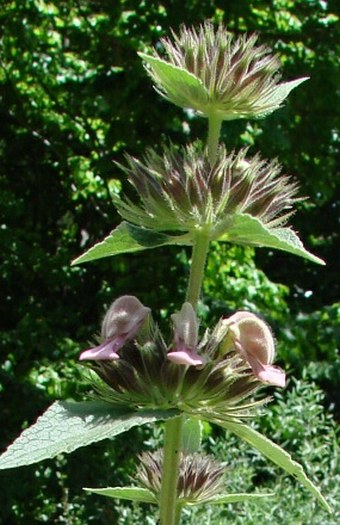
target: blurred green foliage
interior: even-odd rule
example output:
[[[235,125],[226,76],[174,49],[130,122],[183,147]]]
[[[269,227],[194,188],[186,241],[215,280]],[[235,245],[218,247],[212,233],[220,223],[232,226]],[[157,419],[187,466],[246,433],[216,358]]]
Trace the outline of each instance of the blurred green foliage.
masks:
[[[278,157],[286,172],[295,175],[308,199],[301,203],[293,221],[307,247],[327,261],[325,269],[283,253],[220,245],[211,250],[200,308],[204,325],[241,307],[260,313],[272,324],[278,343],[278,359],[293,378],[285,391],[276,395],[269,412],[257,423],[303,462],[336,507],[336,486],[340,480],[335,458],[336,427],[331,414],[339,419],[339,286],[336,244],[338,237],[339,193],[335,175],[338,156],[337,70],[338,14],[335,0],[250,0],[167,2],[88,0],[4,0],[0,7],[0,162],[1,216],[0,225],[2,296],[0,308],[1,330],[1,447],[6,445],[56,398],[81,398],[85,390],[76,360],[79,352],[95,334],[106,306],[121,293],[133,293],[152,308],[161,323],[183,301],[190,253],[171,247],[70,268],[70,261],[108,233],[120,220],[110,201],[110,193],[126,187],[125,178],[112,161],[123,161],[123,151],[139,156],[148,145],[157,145],[168,136],[173,142],[184,143],[206,133],[204,119],[196,119],[160,99],[154,91],[136,52],[146,50],[182,23],[196,25],[208,18],[217,23],[223,20],[233,32],[259,31],[261,41],[273,47],[282,56],[284,80],[307,75],[312,79],[291,95],[286,106],[263,121],[236,121],[223,125],[223,139],[230,149],[246,145],[268,157]],[[147,508],[129,507],[82,493],[81,487],[130,483],[137,452],[153,438],[150,430],[135,429],[104,445],[100,443],[56,460],[1,474],[2,500],[0,522],[7,525],[28,523],[107,524],[155,523]],[[337,517],[326,517],[300,489],[292,490],[292,482],[269,467],[251,451],[215,429],[210,438],[210,447],[231,463],[230,488],[250,490],[253,484],[276,489],[278,498],[263,509],[239,507],[232,520],[231,508],[210,510],[210,519],[199,513],[186,517],[187,522],[248,524],[263,523],[334,525]]]

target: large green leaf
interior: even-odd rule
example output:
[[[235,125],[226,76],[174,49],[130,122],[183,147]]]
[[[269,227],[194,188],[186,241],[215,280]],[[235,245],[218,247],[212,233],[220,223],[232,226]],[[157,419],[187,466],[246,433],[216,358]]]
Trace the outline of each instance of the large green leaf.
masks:
[[[252,493],[253,494],[243,493],[237,493],[233,494],[219,494],[212,497],[208,499],[192,502],[188,502],[188,505],[192,506],[196,505],[205,504],[225,504],[243,502],[250,502],[261,503],[263,499],[268,497],[272,497],[276,494],[270,493],[260,493],[256,494]]]
[[[157,500],[154,494],[149,490],[145,488],[137,487],[107,487],[98,489],[94,488],[84,488],[86,491],[111,498],[115,498],[146,503],[157,504]]]
[[[290,454],[285,451],[275,443],[255,430],[244,424],[240,423],[220,421],[214,421],[219,425],[229,430],[253,446],[262,454],[274,463],[286,471],[295,478],[318,499],[321,504],[331,513],[331,510],[328,504],[317,487],[309,480],[302,466],[291,458]]]
[[[196,109],[200,109],[208,103],[208,93],[201,80],[187,70],[174,65],[159,58],[142,53],[138,53],[141,58],[151,67],[151,74],[162,94],[172,102],[181,107],[188,107]]]
[[[288,252],[305,258],[313,262],[320,264],[325,264],[323,260],[307,251],[304,247],[301,241],[295,232],[288,227],[269,228],[258,219],[248,214],[236,214],[225,221],[224,227],[215,235],[219,240],[233,242],[237,244],[241,244],[255,246],[272,248]]]
[[[94,260],[124,253],[129,253],[157,247],[164,245],[178,244],[182,245],[191,244],[187,236],[171,236],[136,226],[124,221],[103,240],[95,245],[82,255],[75,259],[72,263],[72,265],[80,264]]]
[[[137,412],[116,407],[103,401],[90,401],[88,402],[56,402],[49,407],[45,413],[37,419],[36,423],[24,431],[8,448],[0,457],[0,469],[12,468],[31,464],[48,458],[52,458],[61,453],[69,453],[79,448],[104,439],[113,437],[128,430],[133,427],[175,416],[175,411],[150,410]]]

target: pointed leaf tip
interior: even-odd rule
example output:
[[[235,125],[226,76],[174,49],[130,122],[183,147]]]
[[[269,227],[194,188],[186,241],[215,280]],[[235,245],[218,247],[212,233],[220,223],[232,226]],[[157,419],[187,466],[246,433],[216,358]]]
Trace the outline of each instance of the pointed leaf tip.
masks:
[[[248,214],[236,214],[228,220],[225,230],[221,232],[216,237],[223,241],[233,242],[237,244],[259,247],[264,247],[271,248],[287,252],[304,258],[317,264],[326,265],[323,260],[307,251],[297,234],[289,227],[269,227],[259,219]]]

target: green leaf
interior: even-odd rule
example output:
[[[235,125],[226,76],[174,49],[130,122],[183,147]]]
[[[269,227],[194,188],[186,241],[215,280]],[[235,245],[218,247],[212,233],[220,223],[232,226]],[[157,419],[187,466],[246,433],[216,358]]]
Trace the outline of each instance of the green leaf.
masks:
[[[82,255],[75,259],[72,263],[72,265],[80,264],[94,260],[124,253],[130,253],[166,245],[178,244],[183,245],[191,244],[187,236],[171,236],[136,226],[124,221],[103,240],[95,245]]]
[[[240,423],[220,421],[213,421],[217,424],[229,430],[250,444],[262,454],[291,475],[299,481],[306,489],[310,491],[327,510],[328,512],[332,512],[331,509],[319,490],[308,478],[302,466],[291,458],[290,454],[266,437],[255,430],[245,425]]]
[[[190,107],[201,111],[208,101],[208,93],[201,80],[191,73],[186,70],[153,56],[142,53],[138,53],[141,58],[151,67],[151,75],[160,89],[161,94],[167,98],[172,102],[181,107]]]
[[[202,439],[202,433],[203,427],[202,423],[199,419],[195,418],[188,418],[185,422],[183,426],[182,441],[182,452],[190,454],[197,452],[200,447]]]
[[[137,487],[107,487],[99,489],[89,488],[84,488],[83,490],[103,496],[121,499],[146,503],[157,504],[157,500],[154,494],[149,489]]]
[[[88,402],[56,402],[49,407],[45,413],[37,419],[36,423],[24,431],[0,457],[0,469],[12,468],[35,463],[48,458],[52,458],[61,453],[69,453],[79,448],[104,439],[113,437],[128,430],[133,427],[176,416],[176,411],[147,410],[135,412],[117,407],[102,401],[90,401]]]
[[[188,502],[187,505],[191,506],[203,504],[224,504],[244,502],[248,502],[261,503],[263,498],[272,497],[276,495],[273,493],[260,493],[256,494],[238,493],[233,494],[219,494],[212,497],[208,499],[192,502]]]
[[[272,93],[266,98],[266,103],[272,105],[279,105],[286,99],[290,92],[302,83],[309,79],[309,77],[304,77],[291,81],[282,83],[274,87]]]
[[[260,220],[248,214],[236,214],[228,219],[216,235],[219,240],[252,246],[265,247],[272,248],[288,252],[305,258],[313,262],[324,265],[324,261],[306,250],[296,233],[288,227],[267,228]]]

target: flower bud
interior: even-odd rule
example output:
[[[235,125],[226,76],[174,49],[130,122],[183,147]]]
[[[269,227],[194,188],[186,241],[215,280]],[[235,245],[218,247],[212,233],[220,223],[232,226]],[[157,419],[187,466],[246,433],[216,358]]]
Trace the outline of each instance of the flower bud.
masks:
[[[178,150],[173,146],[165,147],[161,155],[152,149],[148,150],[142,161],[127,155],[127,166],[120,166],[126,173],[139,198],[136,203],[127,198],[114,196],[114,203],[123,219],[140,227],[157,231],[182,233],[186,235],[186,242],[190,243],[197,231],[204,229],[214,241],[226,235],[229,241],[233,240],[230,230],[235,216],[246,214],[256,218],[269,229],[286,223],[291,214],[294,203],[300,199],[296,197],[297,185],[286,175],[281,174],[281,168],[276,160],[268,161],[257,155],[248,158],[248,148],[243,148],[238,152],[228,151],[224,145],[219,146],[215,163],[211,166],[207,149],[198,141]],[[243,233],[242,242],[246,241],[252,244],[252,235]]]
[[[114,301],[105,315],[102,325],[101,334],[104,341],[101,345],[82,352],[79,358],[81,360],[105,360],[109,359],[114,360],[119,358],[117,351],[123,346],[125,342],[134,338],[146,317],[149,313],[150,309],[146,307],[134,296],[125,295]]]
[[[234,347],[249,364],[254,374],[260,381],[281,387],[285,386],[285,373],[280,369],[271,365],[274,359],[275,353],[274,339],[268,325],[256,315],[245,311],[241,311],[236,313],[224,321],[228,327],[228,332],[222,344],[222,351],[228,350],[233,345]]]
[[[180,503],[202,503],[220,493],[224,482],[225,466],[219,463],[206,454],[181,454],[179,468],[179,476],[177,488],[177,495]],[[139,468],[137,472],[137,479],[144,487],[153,492],[157,499],[159,498],[161,487],[163,467],[163,452],[159,450],[152,453],[148,452],[143,452],[139,457]]]

